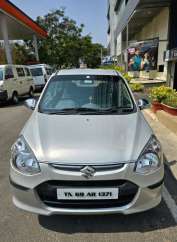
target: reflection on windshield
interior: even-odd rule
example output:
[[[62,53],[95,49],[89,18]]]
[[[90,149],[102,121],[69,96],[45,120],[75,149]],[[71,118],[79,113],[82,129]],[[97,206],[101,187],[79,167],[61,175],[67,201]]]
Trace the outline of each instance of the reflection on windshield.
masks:
[[[96,76],[54,76],[51,80],[47,88],[44,93],[39,106],[39,111],[49,113],[56,113],[62,111],[70,111],[70,112],[74,110],[82,112],[83,111],[100,111],[118,108],[133,109],[134,106],[131,98],[127,88],[124,82],[120,77],[102,76],[100,77]]]
[[[3,69],[0,69],[0,80],[3,80]]]

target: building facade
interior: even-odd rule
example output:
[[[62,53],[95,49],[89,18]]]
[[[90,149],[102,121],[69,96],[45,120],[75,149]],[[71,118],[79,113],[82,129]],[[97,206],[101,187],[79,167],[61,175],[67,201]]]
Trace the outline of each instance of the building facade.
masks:
[[[177,22],[177,0],[108,0],[108,11],[107,15],[108,21],[108,48],[111,56],[116,56],[118,63],[124,65],[131,75],[137,75],[143,78],[162,80],[167,81],[172,87],[177,88],[177,28],[176,30]]]

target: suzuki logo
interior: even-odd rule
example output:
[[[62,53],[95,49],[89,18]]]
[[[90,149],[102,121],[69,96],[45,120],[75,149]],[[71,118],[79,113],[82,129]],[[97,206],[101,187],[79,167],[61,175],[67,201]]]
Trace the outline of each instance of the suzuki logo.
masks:
[[[95,172],[96,172],[94,168],[90,166],[86,166],[80,170],[81,173],[83,174],[81,175],[88,179],[94,176]]]

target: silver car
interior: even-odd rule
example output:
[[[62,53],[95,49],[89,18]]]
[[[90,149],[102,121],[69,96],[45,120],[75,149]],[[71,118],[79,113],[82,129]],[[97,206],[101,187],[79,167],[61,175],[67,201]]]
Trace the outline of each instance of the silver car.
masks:
[[[26,105],[34,111],[12,147],[10,174],[10,181],[12,188],[14,204],[21,209],[43,215],[62,214],[101,214],[116,213],[129,214],[144,211],[152,208],[160,204],[164,173],[163,156],[160,144],[141,112],[148,104],[145,100],[139,100],[137,104],[126,81],[119,73],[109,70],[75,69],[77,70],[63,70],[51,76],[38,102],[32,99],[26,101]]]

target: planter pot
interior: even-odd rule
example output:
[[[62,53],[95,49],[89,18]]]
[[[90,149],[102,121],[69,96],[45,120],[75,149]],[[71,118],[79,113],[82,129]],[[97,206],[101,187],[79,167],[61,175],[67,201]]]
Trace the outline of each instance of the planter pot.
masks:
[[[163,108],[161,103],[157,102],[152,102],[152,110],[155,114],[158,110],[162,110]]]
[[[168,113],[172,115],[177,116],[177,108],[174,108],[169,106],[165,104],[162,104],[163,110]]]

